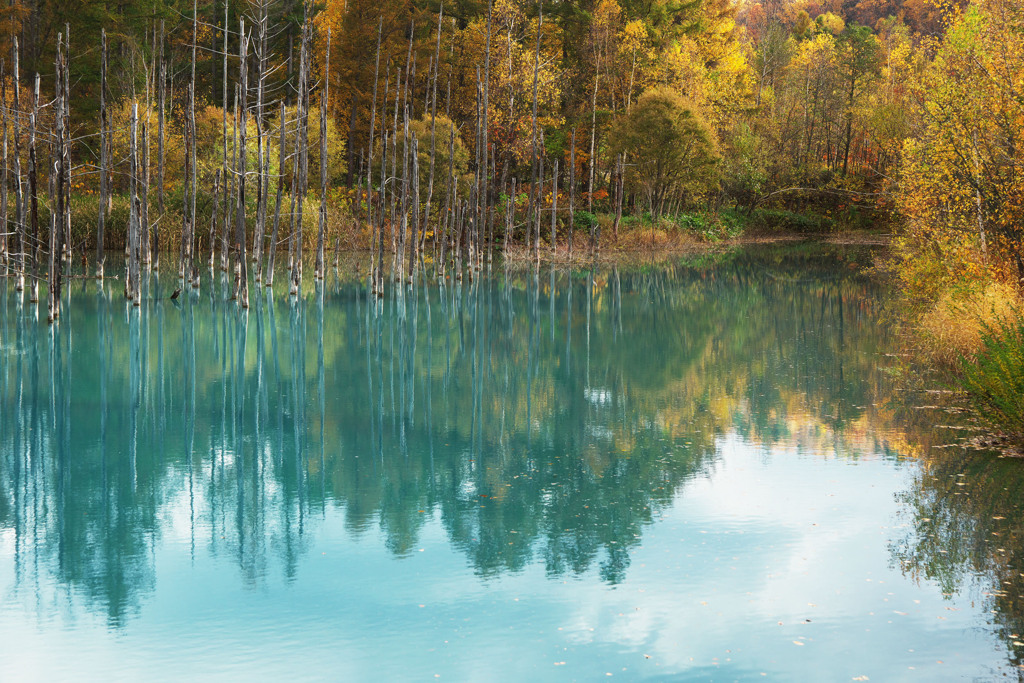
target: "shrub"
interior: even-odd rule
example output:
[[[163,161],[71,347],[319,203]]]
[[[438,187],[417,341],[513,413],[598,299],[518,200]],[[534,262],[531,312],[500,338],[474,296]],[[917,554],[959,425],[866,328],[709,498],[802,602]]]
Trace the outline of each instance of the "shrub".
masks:
[[[981,347],[973,357],[961,356],[959,365],[960,373],[958,379],[959,385],[969,393],[981,418],[991,425],[1005,432],[1019,435],[1024,434],[1024,319],[1017,310],[1011,316],[1000,318],[993,323],[982,324]]]
[[[752,217],[752,223],[759,228],[772,231],[787,231],[807,233],[832,232],[835,228],[835,223],[831,218],[811,213],[799,213],[785,210],[761,209],[755,212]]]
[[[573,219],[575,228],[581,230],[589,230],[597,225],[598,222],[595,214],[581,210],[575,212]]]

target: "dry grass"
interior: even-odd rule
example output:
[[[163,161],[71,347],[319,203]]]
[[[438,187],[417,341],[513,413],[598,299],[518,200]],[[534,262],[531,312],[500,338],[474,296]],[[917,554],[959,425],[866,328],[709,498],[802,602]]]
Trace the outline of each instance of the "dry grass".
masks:
[[[961,356],[972,356],[981,346],[983,329],[987,326],[991,329],[997,321],[1008,319],[1020,307],[1021,301],[1018,292],[1013,288],[1004,284],[992,283],[979,293],[964,296],[947,293],[922,317],[920,325],[922,350],[935,362],[946,367],[955,367]]]

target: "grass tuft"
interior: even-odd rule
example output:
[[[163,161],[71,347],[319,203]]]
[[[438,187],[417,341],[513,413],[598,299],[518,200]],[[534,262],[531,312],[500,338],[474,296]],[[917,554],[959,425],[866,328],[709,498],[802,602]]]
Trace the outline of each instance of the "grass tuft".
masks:
[[[958,383],[971,395],[976,409],[983,420],[1007,434],[1024,435],[1024,318],[1017,309],[1011,314],[993,321],[981,323],[979,348],[973,355],[960,355]]]

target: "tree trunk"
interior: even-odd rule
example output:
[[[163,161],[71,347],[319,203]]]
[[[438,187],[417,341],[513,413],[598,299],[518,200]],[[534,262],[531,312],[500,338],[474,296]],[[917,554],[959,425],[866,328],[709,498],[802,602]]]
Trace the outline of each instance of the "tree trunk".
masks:
[[[324,279],[324,245],[327,226],[327,192],[328,170],[327,125],[329,86],[330,46],[331,33],[328,29],[326,46],[324,79],[321,96],[320,127],[320,200],[317,251],[316,255],[315,274],[316,279],[320,280]]]
[[[240,104],[239,139],[238,206],[236,212],[236,241],[238,278],[237,297],[242,308],[248,308],[248,293],[245,222],[246,212],[245,200],[247,155],[246,151],[247,139],[247,54],[248,40],[245,29],[244,18],[240,23]]]

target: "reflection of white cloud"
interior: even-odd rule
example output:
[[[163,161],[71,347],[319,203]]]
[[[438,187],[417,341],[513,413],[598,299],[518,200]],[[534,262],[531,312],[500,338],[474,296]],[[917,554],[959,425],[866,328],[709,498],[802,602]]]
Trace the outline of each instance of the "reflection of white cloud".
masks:
[[[966,599],[945,601],[937,587],[905,580],[890,564],[886,543],[900,507],[893,494],[912,485],[915,462],[828,460],[786,445],[767,451],[731,434],[719,439],[717,467],[706,477],[696,477],[643,533],[642,545],[633,549],[625,581],[614,587],[600,582],[596,566],[581,577],[546,577],[542,561],[516,573],[479,578],[461,550],[452,547],[442,513],[428,514],[416,551],[398,559],[387,551],[382,536],[353,536],[345,529],[345,510],[329,506],[317,516],[292,578],[269,576],[258,589],[240,583],[233,557],[197,551],[194,562],[179,546],[189,538],[190,503],[209,514],[202,486],[196,485],[192,501],[179,489],[168,508],[174,525],[157,540],[153,555],[157,578],[155,589],[123,631],[111,634],[87,606],[73,601],[56,629],[50,622],[53,604],[66,604],[54,585],[47,594],[58,596],[42,607],[11,596],[15,573],[9,562],[0,567],[0,633],[5,634],[0,680],[63,679],[147,680],[224,679],[435,680],[585,680],[656,677],[711,679],[804,680],[847,680],[866,674],[871,680],[993,678],[1006,658],[983,613]],[[12,556],[10,532],[0,533],[0,552]]]
[[[720,464],[711,478],[694,480],[660,522],[645,532],[644,548],[635,552],[626,585],[579,601],[584,604],[562,621],[566,630],[580,623],[597,624],[592,640],[594,649],[625,648],[651,656],[662,673],[712,666],[725,679],[765,672],[790,678],[841,680],[861,675],[897,681],[911,674],[948,678],[989,672],[1004,656],[983,625],[987,617],[964,602],[955,613],[936,586],[916,586],[889,566],[887,542],[898,507],[893,494],[910,484],[910,472],[889,461],[874,460],[869,467],[802,455],[790,448],[766,452],[731,435],[719,441]]]

